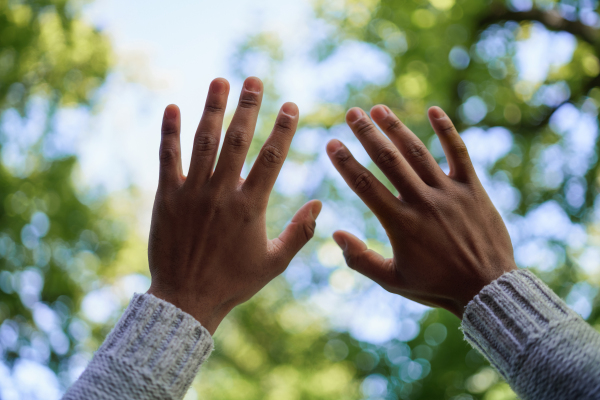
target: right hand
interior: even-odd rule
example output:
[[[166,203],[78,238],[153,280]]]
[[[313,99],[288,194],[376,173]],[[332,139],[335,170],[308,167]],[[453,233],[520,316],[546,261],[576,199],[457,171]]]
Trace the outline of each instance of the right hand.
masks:
[[[449,175],[445,174],[420,140],[385,106],[377,105],[371,111],[371,116],[388,136],[390,141],[375,127],[367,115],[359,108],[350,109],[346,117],[347,122],[372,159],[401,194],[396,197],[364,167],[357,162],[347,148],[338,140],[331,140],[327,146],[328,155],[347,183],[375,214],[387,232],[393,249],[393,258],[386,259],[370,249],[355,236],[345,231],[335,231],[333,238],[343,250],[348,265],[376,282],[387,290],[426,305],[445,308],[461,318],[466,306],[482,288],[506,272],[516,269],[511,241],[504,223],[478,179],[469,157],[466,147],[448,116],[439,107],[432,107],[428,113],[430,122],[442,145],[450,167]]]

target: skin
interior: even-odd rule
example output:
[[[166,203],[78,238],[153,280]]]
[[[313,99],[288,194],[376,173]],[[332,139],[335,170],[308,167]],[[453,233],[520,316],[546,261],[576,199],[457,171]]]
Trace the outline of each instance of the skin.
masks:
[[[237,305],[249,299],[276,276],[283,272],[297,252],[312,238],[321,203],[314,199],[303,206],[278,238],[269,241],[266,232],[266,209],[269,196],[288,151],[298,123],[298,109],[294,103],[285,103],[277,116],[273,130],[245,181],[240,175],[255,128],[262,97],[262,81],[251,77],[245,81],[236,112],[225,136],[219,159],[215,167],[229,88],[227,80],[215,79],[211,84],[204,111],[195,136],[191,163],[188,176],[184,176],[181,165],[180,144],[180,113],[176,105],[168,105],[163,116],[159,183],[154,205],[149,242],[149,261],[152,283],[148,292],[173,304],[194,317],[213,334],[224,317]],[[511,241],[505,226],[477,177],[464,144],[447,115],[438,107],[429,108],[429,119],[444,149],[450,168],[448,176],[443,172],[421,141],[386,106],[378,105],[371,110],[371,116],[387,136],[381,133],[362,109],[354,108],[347,113],[347,122],[372,159],[399,192],[399,197],[393,194],[364,167],[358,163],[347,148],[338,140],[331,140],[326,147],[329,157],[346,182],[376,215],[388,234],[393,250],[393,258],[385,259],[347,231],[335,231],[334,238],[343,251],[348,265],[376,282],[389,291],[427,305],[445,308],[461,318],[466,305],[485,286],[503,274],[516,269]]]
[[[346,116],[347,122],[372,159],[399,192],[398,198],[393,194],[364,167],[358,163],[347,148],[338,140],[331,140],[327,146],[327,152],[333,164],[348,184],[377,217],[386,231],[393,249],[393,258],[385,258],[370,249],[355,236],[345,231],[336,231],[333,236],[344,253],[348,266],[370,278],[387,290],[426,305],[445,308],[461,318],[465,307],[485,286],[505,273],[516,269],[511,241],[503,221],[477,178],[466,147],[448,116],[438,107],[431,107],[428,112],[429,120],[442,145],[451,170],[447,176],[420,140],[386,106],[378,105],[371,110],[371,117],[383,131],[385,135],[378,130],[365,112],[358,108],[350,109]]]
[[[212,334],[229,311],[239,304],[249,299],[270,281],[285,270],[291,260],[313,235],[317,216],[321,209],[321,202],[314,200],[302,206],[278,238],[268,240],[266,230],[266,211],[269,195],[285,159],[298,123],[299,113],[295,103],[285,103],[277,116],[273,130],[263,147],[246,180],[242,179],[240,175],[255,129],[264,87],[258,78],[250,77],[244,83],[237,109],[225,135],[222,149],[215,168],[229,89],[229,83],[224,79],[216,79],[211,83],[204,111],[195,136],[190,168],[187,178],[183,173],[181,163],[180,138],[180,112],[176,105],[169,105],[165,110],[162,127],[159,182],[153,210],[148,253],[152,282],[148,293],[171,303],[193,316]]]

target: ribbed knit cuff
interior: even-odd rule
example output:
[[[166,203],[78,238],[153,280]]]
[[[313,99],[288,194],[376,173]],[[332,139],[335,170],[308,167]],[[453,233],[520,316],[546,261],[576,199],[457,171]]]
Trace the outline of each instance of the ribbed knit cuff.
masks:
[[[136,294],[126,310],[95,355],[93,359],[80,378],[68,391],[65,399],[93,398],[98,399],[110,398],[133,399],[182,399],[195,377],[201,364],[207,359],[213,348],[213,341],[209,332],[193,317],[169,303],[149,294]]]
[[[551,325],[573,318],[579,320],[579,316],[567,307],[565,303],[557,296],[541,281],[527,270],[516,270],[505,274],[484,288],[466,307],[462,323],[462,329],[466,339],[471,345],[479,350],[499,371],[506,379],[510,374],[516,359],[530,341],[534,340],[548,330]]]

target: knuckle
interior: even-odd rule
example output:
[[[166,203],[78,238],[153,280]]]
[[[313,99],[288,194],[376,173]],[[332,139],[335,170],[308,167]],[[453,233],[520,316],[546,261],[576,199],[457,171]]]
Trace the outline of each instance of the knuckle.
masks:
[[[317,224],[313,221],[314,222],[307,223],[303,225],[303,232],[304,238],[307,242],[308,241],[314,236],[316,225]]]
[[[215,218],[222,215],[223,213],[223,207],[221,204],[217,203],[212,203],[207,210],[210,217]]]
[[[281,131],[288,131],[292,130],[293,126],[293,119],[287,116],[282,116],[277,119],[276,124],[276,128]]]
[[[263,148],[260,156],[260,160],[263,165],[268,168],[272,168],[280,166],[283,162],[284,157],[283,153],[280,149],[272,145],[268,145]]]
[[[368,121],[363,119],[361,119],[355,123],[355,132],[357,136],[367,136],[371,133],[373,128],[372,124]]]
[[[395,132],[400,131],[402,127],[402,123],[399,119],[395,119],[389,123],[387,129],[388,131]]]
[[[197,207],[200,211],[202,216],[208,220],[213,220],[227,214],[227,204],[222,193],[216,190],[208,193],[204,193],[199,199],[190,200],[190,203],[187,205],[191,208]]]
[[[233,152],[244,152],[248,145],[248,139],[244,132],[238,131],[232,131],[226,135],[226,140],[229,147]]]
[[[351,160],[351,156],[349,152],[344,149],[339,149],[334,155],[335,158],[337,162],[340,166],[344,166]]]
[[[398,166],[400,162],[400,158],[397,152],[393,149],[388,146],[384,146],[377,152],[376,163],[378,166],[386,168],[394,168]]]
[[[218,146],[218,140],[212,135],[208,133],[199,132],[195,137],[195,148],[196,152],[200,153],[211,152],[215,150]]]
[[[224,204],[221,193],[215,190],[210,193],[209,195],[204,198],[203,204],[203,208],[209,211],[213,215],[218,215],[222,213],[223,205]]]
[[[444,219],[446,218],[445,205],[450,202],[452,202],[455,200],[448,200],[452,198],[452,194],[446,197],[445,201],[440,201],[437,197],[435,192],[429,192],[421,193],[420,200],[420,210],[424,212],[426,217],[436,219],[434,220]],[[416,219],[412,219],[411,224],[415,228],[413,229],[418,229],[419,224],[422,224],[422,220]]]
[[[256,220],[257,216],[254,209],[251,205],[238,203],[238,213],[239,219],[242,223],[246,225],[251,223]]]
[[[370,173],[366,172],[361,172],[354,180],[354,188],[357,193],[364,193],[371,189],[371,188],[373,184],[373,177]]]
[[[357,259],[356,255],[350,253],[344,250],[343,255],[347,265],[352,269],[355,269],[355,267]]]
[[[459,159],[464,161],[469,160],[469,156],[467,147],[462,142],[456,144],[454,150],[455,148],[455,153],[456,155]]]
[[[239,103],[239,107],[242,108],[248,109],[258,107],[259,104],[258,95],[253,93],[245,92],[244,92],[240,98]]]
[[[177,128],[174,124],[168,123],[163,126],[161,131],[162,131],[163,136],[170,136],[175,135],[178,133],[178,129]]]
[[[204,111],[209,114],[220,114],[224,112],[224,107],[221,105],[217,103],[206,103]]]
[[[448,135],[452,134],[456,131],[454,125],[450,123],[450,124],[445,125],[440,127],[439,129],[441,134],[444,135]]]
[[[174,162],[176,161],[178,154],[177,150],[171,147],[165,147],[160,149],[159,155],[160,165],[162,166],[166,166],[170,165]]]
[[[428,151],[422,143],[414,141],[416,142],[409,143],[406,150],[407,156],[416,161],[422,162],[427,160]]]
[[[427,195],[422,196],[421,201],[422,206],[426,209],[429,215],[436,215],[440,214],[440,207],[437,200],[431,194],[427,194]]]

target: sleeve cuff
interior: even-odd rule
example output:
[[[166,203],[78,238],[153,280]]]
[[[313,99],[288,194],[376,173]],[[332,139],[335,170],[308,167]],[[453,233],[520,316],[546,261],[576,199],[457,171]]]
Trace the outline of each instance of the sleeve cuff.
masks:
[[[551,325],[571,319],[580,320],[579,316],[570,309],[566,305],[558,296],[533,274],[526,270],[516,270],[505,274],[484,288],[466,307],[463,318],[462,327],[466,340],[483,354],[499,371],[505,378],[510,374],[513,358],[523,351],[528,342],[534,340],[548,330]]]
[[[150,294],[136,294],[126,310],[74,387],[101,389],[87,395],[102,394],[98,398],[110,397],[112,392],[119,398],[183,398],[202,364],[208,357],[213,349],[213,341],[209,332],[194,318],[173,305]]]

